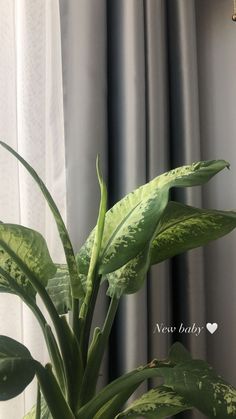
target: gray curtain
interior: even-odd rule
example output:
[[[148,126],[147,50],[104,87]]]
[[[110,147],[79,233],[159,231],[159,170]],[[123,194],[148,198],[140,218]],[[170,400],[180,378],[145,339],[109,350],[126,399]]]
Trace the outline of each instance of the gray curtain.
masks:
[[[236,73],[236,60],[232,50],[223,47],[223,38],[234,48],[236,28],[231,22],[232,0],[97,0],[60,0],[61,16],[63,78],[68,193],[68,225],[77,251],[96,222],[99,194],[95,171],[96,153],[100,154],[110,193],[110,205],[136,187],[170,168],[202,159],[227,158],[232,162],[234,124],[230,129],[227,123],[235,118],[234,101],[236,87],[231,85]],[[101,382],[103,382],[154,357],[165,357],[172,340],[181,339],[194,355],[209,360],[232,384],[236,385],[236,371],[231,366],[235,351],[236,334],[226,326],[235,313],[233,299],[235,287],[232,272],[226,269],[231,263],[234,268],[233,245],[235,235],[210,246],[204,250],[198,249],[153,268],[145,286],[138,294],[124,298],[116,320],[116,327],[111,340],[109,355],[104,364]],[[192,205],[224,208],[236,206],[225,187],[230,177],[224,174],[220,180],[213,181],[207,189],[196,188],[172,193],[174,198]],[[168,335],[153,333],[156,322],[167,325],[192,324],[205,325],[206,321],[219,323],[219,330],[214,336]],[[96,322],[100,323],[103,318],[106,299],[103,291],[96,316]],[[229,143],[222,148],[219,134],[225,135],[226,129]],[[226,311],[223,307],[226,296],[229,300]],[[218,92],[231,106],[226,107]],[[110,361],[109,373],[106,367]],[[203,416],[196,414],[196,419]]]

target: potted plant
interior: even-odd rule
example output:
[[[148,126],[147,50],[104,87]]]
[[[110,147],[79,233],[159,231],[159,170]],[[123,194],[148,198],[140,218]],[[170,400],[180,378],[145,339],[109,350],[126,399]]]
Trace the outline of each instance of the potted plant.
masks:
[[[0,223],[0,291],[17,294],[32,311],[40,325],[49,353],[51,362],[44,366],[34,359],[24,345],[6,336],[0,336],[0,400],[7,400],[20,394],[36,375],[38,382],[38,392],[36,406],[24,417],[28,419],[44,419],[48,418],[63,419],[106,419],[136,417],[153,418],[164,418],[195,407],[210,418],[236,418],[236,390],[215,373],[205,361],[192,359],[187,350],[178,342],[170,348],[168,359],[152,361],[116,379],[97,392],[96,385],[103,356],[110,334],[117,309],[122,295],[134,293],[142,287],[150,266],[187,250],[203,245],[232,231],[236,225],[236,212],[200,209],[169,201],[169,192],[172,187],[190,187],[204,184],[220,171],[230,166],[225,160],[203,161],[177,168],[161,175],[126,196],[107,211],[107,192],[97,161],[97,171],[101,194],[100,208],[96,225],[77,255],[74,253],[68,233],[59,211],[48,190],[33,168],[7,144],[1,142],[2,146],[13,154],[23,165],[39,186],[53,214],[63,246],[67,264],[62,266],[52,261],[44,238],[36,231],[19,225]],[[90,330],[99,287],[104,280],[108,283],[107,293],[110,304],[103,327]],[[155,377],[162,377],[163,384],[149,391],[122,411],[125,403],[143,381]],[[53,323],[53,329],[49,326],[36,301],[37,293],[41,298]],[[72,312],[72,321],[70,325],[65,314]]]

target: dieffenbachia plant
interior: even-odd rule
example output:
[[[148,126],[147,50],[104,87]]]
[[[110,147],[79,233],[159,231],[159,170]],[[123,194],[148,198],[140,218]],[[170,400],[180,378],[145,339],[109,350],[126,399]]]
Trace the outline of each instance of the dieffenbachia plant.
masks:
[[[48,349],[50,362],[45,366],[33,358],[25,346],[7,336],[0,336],[0,400],[7,400],[20,394],[36,375],[38,382],[37,403],[24,419],[72,419],[165,418],[183,411],[195,408],[210,418],[236,418],[236,389],[219,377],[206,362],[192,359],[186,349],[178,342],[173,345],[166,360],[154,360],[112,381],[101,390],[96,389],[101,364],[119,302],[123,295],[137,292],[143,285],[149,267],[180,253],[206,244],[229,233],[236,227],[236,212],[201,209],[169,201],[169,190],[174,187],[189,187],[203,185],[220,171],[230,165],[224,160],[203,161],[174,169],[161,175],[130,193],[107,211],[107,191],[97,163],[97,171],[101,194],[100,208],[96,225],[77,255],[75,255],[67,230],[59,211],[46,186],[34,170],[22,157],[2,141],[0,144],[19,160],[38,184],[53,214],[64,249],[67,264],[63,265],[52,262],[45,239],[38,232],[20,225],[0,223],[0,292],[13,293],[20,297],[32,311],[40,325]],[[103,281],[107,282],[107,295],[109,306],[103,326],[92,330],[92,321],[99,288]],[[126,402],[143,381],[161,376],[163,384],[152,389],[125,408]],[[50,317],[53,329],[48,323],[36,300],[38,293]],[[72,322],[68,322],[67,312],[71,312]]]

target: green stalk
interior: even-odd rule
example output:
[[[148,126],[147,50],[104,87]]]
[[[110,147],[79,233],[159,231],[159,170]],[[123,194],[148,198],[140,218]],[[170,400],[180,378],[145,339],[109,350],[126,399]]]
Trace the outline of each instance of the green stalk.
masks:
[[[107,206],[107,191],[106,186],[101,175],[99,165],[99,160],[97,156],[96,166],[98,178],[100,187],[101,195],[99,210],[94,240],[91,253],[91,256],[88,273],[86,284],[86,294],[79,313],[80,321],[82,329],[80,335],[80,344],[82,349],[82,353],[84,364],[86,366],[87,358],[87,352],[90,333],[92,319],[95,305],[100,284],[101,277],[97,275],[99,259],[105,222],[105,218]]]
[[[83,288],[79,278],[78,271],[73,248],[68,232],[58,208],[45,184],[44,183],[37,173],[17,152],[4,142],[0,141],[0,145],[1,145],[17,158],[30,174],[38,185],[46,200],[50,208],[57,226],[58,231],[63,247],[70,275],[70,279],[73,298],[83,298],[84,294]]]
[[[107,346],[111,330],[114,320],[119,303],[119,299],[112,297],[110,304],[104,324],[103,328],[101,332],[97,332],[94,340],[91,345],[89,352],[89,357],[82,384],[81,392],[80,397],[80,405],[87,403],[95,394],[98,377],[101,364],[106,347]]]
[[[75,419],[75,417],[66,401],[62,392],[51,370],[51,366],[47,364],[45,368],[39,363],[35,360],[36,366],[36,374],[42,391],[46,402],[50,411],[52,415],[53,419]]]
[[[140,382],[127,390],[125,390],[110,400],[98,411],[94,417],[94,419],[108,419],[113,418],[117,415],[129,398],[139,386]]]
[[[77,338],[79,338],[79,300],[74,298],[72,298],[72,328],[74,333]]]
[[[0,272],[1,276],[5,278],[9,282],[10,286],[15,292],[30,309],[33,313],[37,320],[42,330],[51,360],[57,377],[60,384],[63,389],[65,389],[65,384],[64,369],[63,364],[57,343],[51,330],[50,326],[48,325],[46,320],[38,306],[36,304],[33,298],[25,292],[23,288],[18,285],[16,281],[12,278],[10,274],[0,267]]]
[[[158,368],[147,365],[149,366],[139,368],[120,377],[109,384],[102,390],[91,400],[87,403],[80,409],[76,415],[76,419],[89,419],[94,418],[95,415],[107,402],[120,393],[124,391],[124,389],[132,389],[136,385],[141,384],[144,380],[162,375],[161,373],[164,368]]]
[[[71,401],[70,405],[73,411],[77,409],[79,393],[80,391],[83,374],[84,372],[81,352],[79,344],[77,338],[73,332],[70,326],[67,321],[65,316],[61,316],[61,320],[65,334],[65,338],[69,344],[70,350],[70,354],[71,364],[74,366],[71,370],[71,380],[73,384],[71,388]]]
[[[53,368],[61,388],[65,394],[66,391],[66,386],[63,362],[59,351],[57,343],[53,334],[51,328],[47,323],[45,326],[45,338],[49,352],[50,358],[52,361]]]
[[[69,347],[66,338],[61,320],[54,305],[45,288],[38,279],[29,269],[22,261],[14,251],[4,242],[0,240],[0,245],[13,260],[25,275],[38,293],[42,300],[49,314],[54,325],[62,355],[66,381],[67,386],[67,390],[69,403],[73,402],[72,401],[71,396],[71,390],[73,387],[73,382],[71,382],[71,371],[73,371],[73,364],[70,355]]]
[[[80,335],[81,349],[83,360],[84,366],[86,366],[87,362],[88,349],[89,343],[90,334],[92,322],[94,312],[98,294],[101,278],[101,276],[95,276],[95,281],[94,279],[92,291],[89,303],[86,311],[86,315],[85,318],[81,318],[80,321],[81,322],[80,329]]]
[[[41,419],[41,394],[39,382],[38,381],[37,388],[37,397],[36,408],[35,419]]]

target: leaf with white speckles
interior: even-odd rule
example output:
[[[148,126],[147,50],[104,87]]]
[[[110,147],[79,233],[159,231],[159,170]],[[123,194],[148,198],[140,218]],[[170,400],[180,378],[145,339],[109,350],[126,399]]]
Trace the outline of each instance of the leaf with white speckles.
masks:
[[[236,226],[236,212],[230,211],[224,211],[204,209],[195,208],[190,206],[175,202],[169,202],[162,216],[158,227],[158,231],[156,236],[152,243],[151,250],[151,264],[155,264],[181,253],[194,248],[205,245],[211,241],[215,240],[231,232]]]
[[[193,360],[178,364],[173,368],[168,368],[163,371],[163,376],[165,380],[165,385],[169,387],[184,398],[187,402],[199,410],[208,417],[213,419],[214,418],[223,419],[236,418],[236,389],[225,381],[219,376],[214,371],[206,362],[198,360]]]
[[[109,285],[107,293],[110,297],[116,296],[114,297],[119,298],[124,294],[131,294],[137,292],[142,286],[149,268],[150,262],[150,245],[149,245],[133,259],[119,269],[106,275],[102,280],[106,279],[108,281]]]
[[[137,257],[150,242],[154,239],[159,221],[168,202],[169,189],[172,187],[183,187],[201,185],[205,183],[213,176],[221,170],[230,165],[223,160],[205,161],[182,167],[172,170],[156,178],[127,195],[110,209],[106,214],[105,224],[101,249],[100,265],[99,272],[103,275],[116,271],[133,259]],[[80,273],[87,274],[91,255],[91,251],[94,239],[95,230],[94,229],[76,257]]]
[[[183,397],[179,395],[172,390],[164,386],[160,386],[145,393],[142,397],[135,401],[126,409],[121,413],[116,416],[116,419],[123,418],[136,417],[141,417],[151,419],[160,419],[168,417],[179,413],[186,410],[191,409],[191,405],[186,402]]]
[[[10,152],[25,168],[32,177],[39,187],[45,198],[48,204],[53,216],[57,226],[58,231],[64,250],[68,267],[70,274],[70,281],[72,293],[75,298],[82,298],[84,295],[82,284],[81,284],[76,262],[73,248],[68,232],[58,208],[45,184],[36,172],[27,161],[26,161],[13,149],[7,144],[1,141],[0,140],[0,145]]]
[[[48,279],[54,275],[56,271],[56,267],[53,263],[51,258],[45,241],[41,234],[31,229],[22,226],[11,224],[0,224],[0,292],[9,292],[17,294],[22,290],[27,295],[34,297],[36,292],[26,275],[21,268],[23,266],[36,277],[43,286],[46,286]]]
[[[51,278],[48,281],[46,289],[55,306],[57,310],[60,315],[68,313],[72,308],[72,299],[70,283],[70,278],[68,269],[67,265],[63,264],[58,264],[60,265],[56,265],[57,269],[56,274]]]

